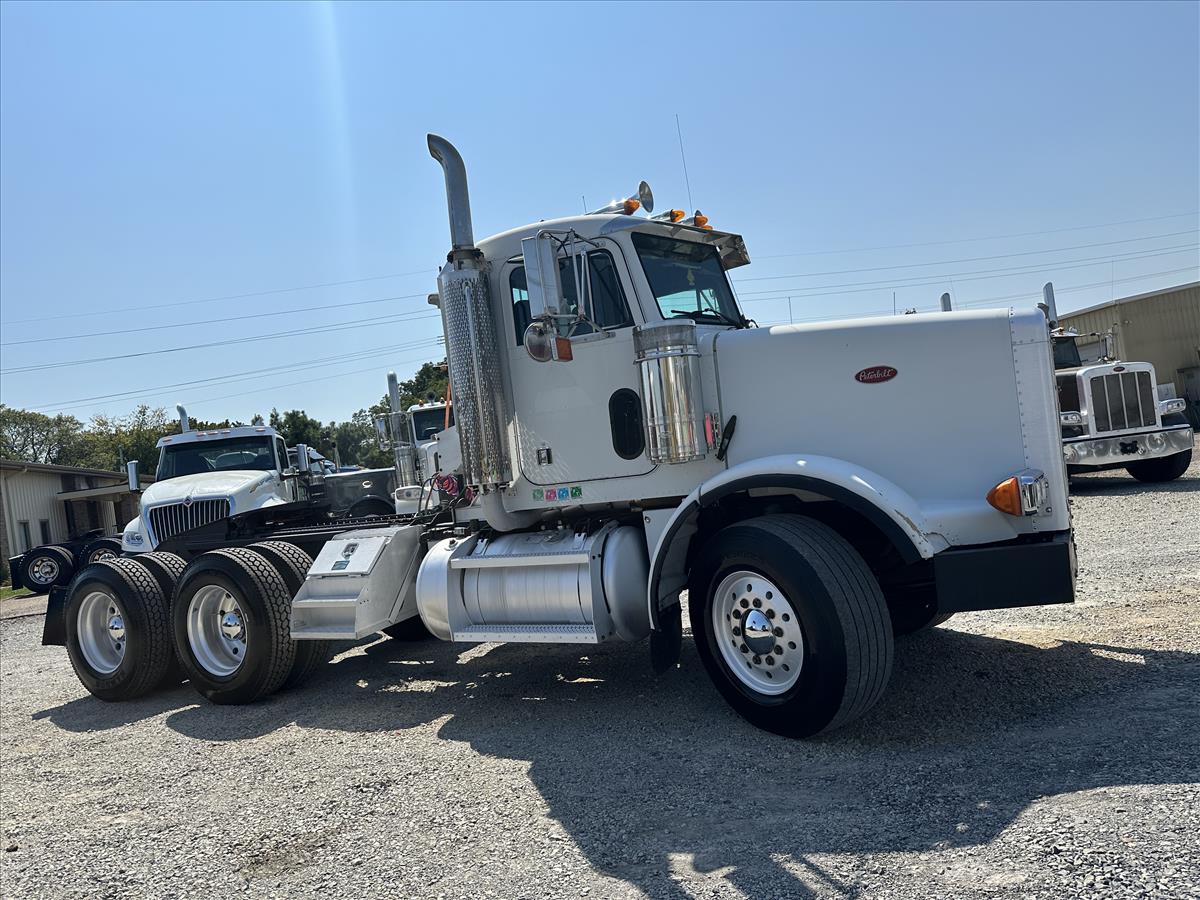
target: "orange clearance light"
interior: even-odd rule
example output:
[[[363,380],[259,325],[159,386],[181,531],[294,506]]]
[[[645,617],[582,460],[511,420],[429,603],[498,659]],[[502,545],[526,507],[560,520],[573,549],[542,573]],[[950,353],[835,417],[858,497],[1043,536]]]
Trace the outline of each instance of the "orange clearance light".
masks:
[[[622,201],[622,208],[625,215],[633,215],[642,206],[638,199],[629,198]]]
[[[685,216],[685,212],[681,209],[670,209],[668,213],[669,220],[673,223],[679,223]]]
[[[987,502],[997,510],[1010,515],[1019,517],[1023,515],[1023,509],[1017,476],[1013,476],[1001,482],[992,488],[986,495]]]
[[[707,216],[705,216],[698,210],[696,210],[693,219],[694,226],[707,230],[712,230],[712,226],[708,224],[709,220]]]

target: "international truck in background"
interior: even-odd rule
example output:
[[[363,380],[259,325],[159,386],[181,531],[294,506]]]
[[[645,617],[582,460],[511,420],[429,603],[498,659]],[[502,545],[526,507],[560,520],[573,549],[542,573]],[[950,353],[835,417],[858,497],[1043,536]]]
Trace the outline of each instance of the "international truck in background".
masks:
[[[223,546],[191,557],[158,551],[87,566],[56,599],[45,640],[65,643],[80,681],[96,696],[112,701],[143,694],[170,678],[175,657],[198,692],[217,703],[246,703],[303,680],[329,653],[329,641],[363,638],[377,631],[463,642],[512,641],[582,646],[649,639],[650,663],[661,673],[679,662],[684,591],[698,655],[720,693],[748,722],[783,735],[806,736],[842,726],[867,712],[886,691],[896,635],[936,624],[955,612],[1073,601],[1075,564],[1049,329],[1043,312],[1005,309],[754,328],[740,309],[726,273],[750,261],[742,238],[677,209],[655,215],[649,188],[588,215],[539,221],[475,242],[463,160],[448,140],[430,134],[427,147],[444,169],[452,244],[432,299],[441,311],[456,419],[423,454],[430,489],[414,512],[371,527],[265,531],[261,513],[232,506],[215,527]]]
[[[1112,333],[1100,335],[1104,358],[1096,362],[1083,364],[1078,345],[1080,334],[1059,326],[1051,282],[1043,288],[1045,306],[1051,325],[1064,454],[1069,473],[1074,474],[1123,468],[1137,480],[1145,482],[1167,482],[1181,477],[1191,464],[1194,432],[1186,417],[1186,399],[1173,396],[1161,397],[1164,386],[1158,382],[1153,364],[1146,362],[1127,362],[1112,357]]]

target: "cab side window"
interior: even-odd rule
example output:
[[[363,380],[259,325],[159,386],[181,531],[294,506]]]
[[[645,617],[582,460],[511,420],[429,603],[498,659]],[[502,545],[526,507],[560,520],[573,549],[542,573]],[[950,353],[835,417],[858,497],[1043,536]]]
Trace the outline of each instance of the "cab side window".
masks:
[[[613,258],[606,250],[592,250],[588,255],[589,278],[595,320],[602,328],[611,329],[633,326],[633,322]],[[510,274],[510,292],[513,305],[514,328],[517,345],[523,344],[523,336],[531,321],[531,316],[525,269],[520,265]],[[564,259],[559,262],[564,298],[563,311],[568,314],[577,314],[579,307],[575,274],[570,259]],[[563,336],[577,336],[591,333],[594,329],[587,323],[572,324],[563,322],[558,325]]]

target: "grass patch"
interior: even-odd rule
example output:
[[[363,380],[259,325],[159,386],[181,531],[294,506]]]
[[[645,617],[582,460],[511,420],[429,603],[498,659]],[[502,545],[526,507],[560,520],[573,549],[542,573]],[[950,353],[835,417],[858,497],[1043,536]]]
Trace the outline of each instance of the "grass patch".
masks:
[[[32,593],[24,588],[14,589],[10,583],[6,582],[0,585],[0,602],[12,598],[16,598],[32,596]]]

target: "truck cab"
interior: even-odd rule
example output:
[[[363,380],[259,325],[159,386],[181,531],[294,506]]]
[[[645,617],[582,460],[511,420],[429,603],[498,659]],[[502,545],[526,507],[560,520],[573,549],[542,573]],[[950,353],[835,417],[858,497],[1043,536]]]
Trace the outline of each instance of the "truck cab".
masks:
[[[130,554],[149,551],[178,534],[237,514],[272,506],[307,500],[309,491],[291,461],[283,438],[270,426],[252,425],[206,431],[184,429],[180,434],[163,437],[157,444],[160,453],[155,482],[141,493],[139,516],[126,525],[122,537],[122,551]]]
[[[1053,347],[1064,456],[1070,473],[1074,474],[1123,468],[1139,481],[1162,482],[1179,478],[1192,462],[1193,430],[1185,417],[1186,399],[1169,396],[1160,399],[1160,387],[1153,365],[1147,362],[1125,362],[1111,357],[1112,334],[1099,335],[1104,351],[1101,360],[1084,364],[1079,349],[1079,334],[1061,327],[1053,332]]]

